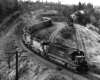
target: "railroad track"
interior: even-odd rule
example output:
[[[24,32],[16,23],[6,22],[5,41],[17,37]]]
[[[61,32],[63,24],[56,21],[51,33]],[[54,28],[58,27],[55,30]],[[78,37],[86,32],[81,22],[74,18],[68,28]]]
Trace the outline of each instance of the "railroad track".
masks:
[[[80,26],[82,25],[76,25],[75,23],[75,28],[77,29],[77,33],[76,34],[78,37],[77,36],[78,40],[79,42],[80,40],[81,45],[79,46],[83,49],[80,50],[84,50],[82,51],[86,52],[84,41],[82,39],[82,34],[83,34],[81,30],[80,31]],[[100,80],[100,75],[90,71],[89,70],[88,75],[85,76],[91,78],[95,80]],[[86,31],[87,33],[89,32],[87,31]],[[80,38],[81,39],[79,39],[79,38]],[[82,44],[83,44],[83,45],[82,46]]]

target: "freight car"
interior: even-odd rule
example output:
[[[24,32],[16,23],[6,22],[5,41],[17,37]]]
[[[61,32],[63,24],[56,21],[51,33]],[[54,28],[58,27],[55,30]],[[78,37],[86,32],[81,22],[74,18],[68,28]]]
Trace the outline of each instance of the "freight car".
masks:
[[[38,23],[36,23],[33,25],[29,26],[25,26],[23,30],[23,33],[26,33],[24,32],[31,34],[35,31],[36,31],[43,28],[48,27],[52,25],[52,21],[51,18],[43,17],[42,18],[43,21]]]

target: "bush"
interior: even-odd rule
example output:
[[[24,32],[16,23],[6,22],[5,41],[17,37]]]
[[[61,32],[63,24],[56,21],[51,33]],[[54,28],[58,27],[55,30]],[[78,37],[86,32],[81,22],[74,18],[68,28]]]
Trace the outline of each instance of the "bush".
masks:
[[[65,80],[67,79],[58,75],[49,75],[47,79],[45,80]]]
[[[0,74],[0,80],[3,80],[4,78],[3,74],[1,72]]]
[[[22,30],[25,25],[26,24],[20,23],[16,28],[14,34],[17,36],[21,36],[22,34]]]
[[[61,31],[61,36],[66,39],[69,39],[67,38],[71,39],[73,36],[74,33],[75,35],[74,31],[75,33],[74,28],[66,26],[66,28],[63,28]]]
[[[4,45],[4,51],[5,57],[8,57],[7,62],[9,62],[9,60],[12,60],[14,55],[15,55],[14,52],[16,50],[17,46],[15,46],[15,41],[11,41],[13,40],[9,41]],[[11,55],[11,53],[12,53],[12,54]]]
[[[24,64],[26,65],[23,65],[23,67],[19,69],[19,73],[17,74],[19,74],[19,78],[25,75],[26,74],[28,74],[28,69],[29,71],[28,64]]]

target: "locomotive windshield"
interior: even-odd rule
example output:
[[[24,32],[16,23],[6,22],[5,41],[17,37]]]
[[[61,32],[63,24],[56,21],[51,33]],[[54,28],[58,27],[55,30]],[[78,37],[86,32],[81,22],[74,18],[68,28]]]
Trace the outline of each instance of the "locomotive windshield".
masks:
[[[82,61],[85,60],[84,56],[76,56],[76,58],[78,61]]]
[[[85,61],[85,57],[83,56],[76,56],[76,61],[78,65],[86,64],[84,63]]]

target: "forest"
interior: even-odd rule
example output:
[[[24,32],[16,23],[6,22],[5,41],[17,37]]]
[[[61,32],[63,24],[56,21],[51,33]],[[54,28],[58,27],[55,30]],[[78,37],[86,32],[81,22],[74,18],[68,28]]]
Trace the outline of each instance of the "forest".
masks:
[[[60,3],[62,2],[58,1],[58,3],[49,2],[45,1],[47,2],[40,2],[39,0],[35,2],[32,2],[29,0],[25,2],[24,2],[20,0],[19,1],[17,0],[0,0],[0,21],[1,23],[3,19],[7,16],[18,10],[22,11],[21,12],[25,11],[23,12],[28,11],[26,12],[34,11],[38,9],[50,10],[54,10],[58,11],[58,13],[57,17],[58,17],[57,21],[62,21],[60,22],[67,21],[68,21],[70,15],[75,12],[80,10],[84,10],[85,12],[85,17],[87,18],[86,22],[87,21],[91,23],[97,27],[99,27],[100,23],[99,21],[100,17],[100,12],[95,10],[94,6],[92,5],[94,4],[89,3],[87,4],[79,2],[78,5],[72,4],[74,5],[67,5],[69,4],[64,5]]]
[[[14,12],[18,10],[18,5],[17,0],[0,0],[0,22],[2,22],[4,18],[8,16]]]
[[[70,15],[77,11],[82,10],[86,11],[85,12],[85,15],[86,21],[92,24],[97,27],[99,27],[100,25],[100,20],[99,22],[100,16],[100,12],[94,8],[96,7],[93,6],[93,4],[89,3],[88,4],[79,2],[78,5],[72,4],[74,5],[67,5],[69,4],[64,5],[60,3],[62,2],[58,1],[58,3],[49,2],[45,1],[47,2],[40,2],[39,0],[35,2],[31,2],[29,1],[25,2],[23,6],[26,8],[23,8],[28,10],[26,11],[34,11],[40,9],[44,9],[45,11],[48,10],[53,10],[58,11],[57,17],[59,17],[55,20],[59,22],[68,21]]]

